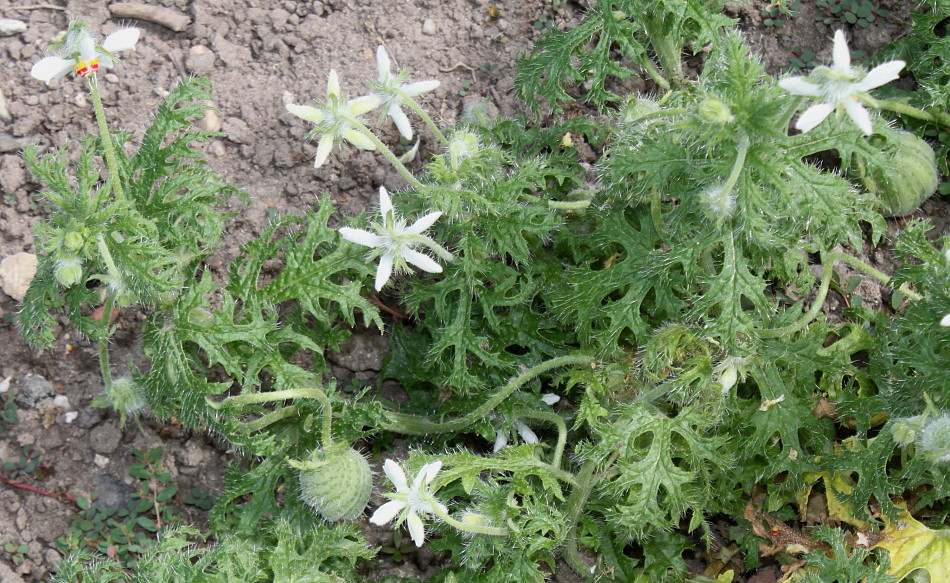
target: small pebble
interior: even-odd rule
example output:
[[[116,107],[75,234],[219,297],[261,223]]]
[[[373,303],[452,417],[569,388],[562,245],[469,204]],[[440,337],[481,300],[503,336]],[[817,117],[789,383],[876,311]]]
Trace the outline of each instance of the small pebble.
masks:
[[[106,81],[110,83],[114,83],[118,82],[119,79],[117,75],[113,73],[107,73],[104,77]]]
[[[220,117],[216,111],[212,109],[208,109],[204,111],[205,115],[198,123],[200,129],[210,132],[216,132],[220,130],[222,125],[222,122]]]
[[[13,19],[0,19],[0,36],[10,36],[24,32],[26,29],[26,23],[22,21]]]
[[[2,91],[0,91],[0,118],[6,121],[12,121],[13,118],[8,109],[6,99]]]
[[[79,108],[84,108],[88,106],[88,101],[83,93],[77,93],[74,98],[74,102]]]
[[[53,405],[62,409],[69,409],[70,405],[69,401],[67,396],[63,395],[57,395],[53,400]]]
[[[109,465],[110,459],[107,457],[99,454],[95,454],[93,461],[95,465],[101,468],[104,468]]]
[[[65,423],[70,424],[79,416],[79,412],[75,411],[71,411],[64,414],[64,419]]]
[[[435,24],[433,20],[429,18],[424,20],[422,28],[422,33],[428,35],[436,35],[436,29]]]

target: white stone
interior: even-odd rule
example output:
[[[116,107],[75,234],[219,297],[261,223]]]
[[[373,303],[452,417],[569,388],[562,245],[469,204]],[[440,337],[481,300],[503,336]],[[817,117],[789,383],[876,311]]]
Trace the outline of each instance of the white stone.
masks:
[[[105,468],[110,462],[109,458],[99,454],[95,454],[94,459],[94,464],[101,468]]]
[[[24,32],[27,27],[25,22],[13,19],[0,19],[0,36],[10,36]]]

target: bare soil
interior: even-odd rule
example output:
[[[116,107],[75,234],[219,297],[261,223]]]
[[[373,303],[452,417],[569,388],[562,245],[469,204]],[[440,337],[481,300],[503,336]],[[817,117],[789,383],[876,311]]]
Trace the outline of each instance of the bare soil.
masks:
[[[19,252],[34,252],[32,226],[46,215],[38,185],[28,173],[17,151],[26,144],[57,148],[96,130],[84,83],[66,78],[48,87],[28,75],[31,66],[70,19],[81,19],[103,35],[130,23],[144,32],[137,48],[103,78],[103,95],[112,128],[141,136],[149,114],[181,77],[192,75],[208,77],[214,85],[217,120],[224,135],[206,147],[211,166],[250,194],[251,202],[231,224],[224,254],[212,265],[220,270],[241,244],[257,235],[272,213],[302,212],[328,192],[341,213],[354,214],[374,208],[379,185],[398,190],[404,181],[377,155],[352,149],[334,154],[323,168],[312,169],[315,146],[305,141],[306,124],[284,112],[284,103],[306,103],[325,94],[327,72],[335,67],[351,97],[370,91],[368,81],[375,78],[375,49],[382,43],[398,65],[411,71],[410,80],[439,79],[443,86],[424,97],[435,120],[450,125],[473,100],[487,100],[496,115],[509,115],[519,108],[512,89],[514,56],[528,49],[544,25],[573,26],[583,14],[584,5],[572,3],[553,9],[551,0],[391,0],[150,0],[148,6],[172,10],[188,22],[178,32],[154,22],[113,18],[109,1],[54,0],[22,9],[24,1],[0,0],[0,17],[25,21],[26,31],[0,38],[4,74],[0,87],[9,116],[0,117],[0,260]],[[184,494],[197,487],[212,494],[220,489],[223,466],[233,456],[203,433],[184,429],[173,421],[148,419],[121,427],[117,415],[88,406],[101,389],[95,346],[63,327],[52,349],[34,351],[5,320],[0,321],[0,382],[8,378],[17,400],[18,423],[0,426],[0,463],[17,460],[27,450],[38,451],[44,471],[0,482],[0,582],[43,581],[61,557],[55,543],[73,521],[78,496],[112,496],[118,505],[128,500],[137,481],[128,474],[133,450],[164,446],[163,465]],[[800,16],[779,29],[764,26],[760,11],[768,5],[763,1],[730,4],[727,11],[738,18],[771,72],[782,70],[795,46],[813,49],[821,62],[828,62],[833,27],[814,23],[812,0],[806,0]],[[361,335],[332,360],[340,377],[374,378],[387,343],[377,336]],[[852,48],[870,53],[905,30],[911,1],[884,3],[893,13],[882,26],[851,30]],[[122,314],[112,357],[118,372],[137,350],[139,313]],[[387,567],[401,576],[424,576],[434,558],[420,552],[411,564]],[[202,524],[202,512],[175,499],[174,509],[192,523]],[[0,291],[0,315],[17,313],[17,301]],[[945,205],[929,202],[921,212],[946,219]],[[383,140],[397,145],[397,131],[389,124],[382,126]],[[7,553],[2,544],[27,545],[25,553]],[[422,150],[432,142],[423,132]]]

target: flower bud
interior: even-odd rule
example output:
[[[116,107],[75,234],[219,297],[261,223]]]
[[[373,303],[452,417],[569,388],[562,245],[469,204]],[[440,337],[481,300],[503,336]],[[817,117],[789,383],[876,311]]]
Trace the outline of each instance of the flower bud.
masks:
[[[738,370],[734,364],[729,364],[722,372],[719,377],[718,381],[721,386],[721,392],[724,394],[728,393],[737,382],[738,380]]]
[[[120,414],[120,422],[123,427],[128,416],[136,416],[146,411],[148,407],[143,390],[130,376],[118,378],[112,381],[111,385],[106,387],[105,393],[94,399],[92,405],[100,407],[110,407]]]
[[[882,214],[887,217],[904,216],[914,211],[935,192],[939,181],[935,153],[929,144],[908,131],[895,131],[898,138],[884,147],[886,162],[878,166],[869,166],[869,174],[878,187],[878,194],[883,204]]]
[[[708,98],[701,103],[699,107],[699,115],[703,120],[716,125],[726,125],[734,121],[735,117],[732,113],[728,105],[718,99]]]
[[[459,165],[464,159],[472,157],[479,151],[480,147],[478,136],[472,132],[464,131],[460,131],[453,135],[448,148],[453,167],[457,169]]]
[[[187,317],[188,322],[196,326],[204,328],[212,326],[215,321],[214,315],[207,309],[199,306],[190,310]]]
[[[735,211],[736,207],[736,202],[734,193],[734,189],[726,190],[722,184],[716,184],[703,191],[700,195],[700,200],[703,205],[708,217],[720,223],[731,217]]]
[[[79,232],[71,231],[64,236],[64,243],[66,248],[73,252],[77,252],[84,246],[84,237]]]
[[[54,270],[54,277],[61,286],[68,288],[81,282],[83,278],[82,260],[78,257],[74,256],[67,256],[57,260]]]
[[[622,121],[625,123],[634,123],[644,116],[652,114],[660,110],[660,106],[654,101],[650,99],[644,98],[631,97],[625,105],[622,115]]]
[[[895,442],[900,446],[904,447],[914,442],[924,426],[924,417],[919,415],[914,417],[896,419],[890,426],[890,431]]]
[[[300,465],[304,467],[299,473],[300,492],[301,499],[316,512],[328,521],[354,520],[363,512],[369,500],[372,488],[372,473],[367,461],[360,453],[347,446],[335,446],[325,452],[321,449],[313,452],[310,461]]]
[[[918,449],[926,458],[935,463],[945,463],[950,462],[950,415],[946,414],[932,420],[923,428],[918,443]]]

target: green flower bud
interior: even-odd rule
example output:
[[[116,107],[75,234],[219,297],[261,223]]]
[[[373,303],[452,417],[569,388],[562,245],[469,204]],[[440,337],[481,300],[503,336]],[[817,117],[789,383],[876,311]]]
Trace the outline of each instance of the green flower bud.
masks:
[[[726,190],[722,183],[711,186],[700,193],[700,200],[705,210],[706,215],[720,224],[733,215],[736,209],[736,201],[733,189]]]
[[[453,169],[457,169],[462,161],[476,155],[480,148],[479,140],[477,135],[471,132],[465,131],[455,132],[451,139],[448,148]]]
[[[699,115],[703,120],[713,124],[722,125],[726,125],[734,121],[735,117],[732,113],[728,105],[718,99],[708,98],[701,103],[699,107]]]
[[[918,443],[918,449],[926,458],[935,463],[946,463],[950,462],[950,415],[944,415],[932,420],[926,425],[921,433]]]
[[[626,103],[621,118],[624,123],[634,123],[643,117],[654,113],[660,110],[660,106],[652,99],[632,97]]]
[[[894,440],[899,446],[905,447],[915,441],[922,430],[924,426],[924,417],[921,415],[913,417],[896,419],[890,426],[890,430]]]
[[[196,307],[189,311],[187,318],[188,322],[196,326],[204,328],[212,326],[215,321],[214,315],[207,309],[203,307]]]
[[[74,256],[66,256],[56,261],[54,272],[54,277],[61,286],[68,288],[81,282],[83,278],[82,260],[78,257]]]
[[[92,403],[95,407],[110,407],[120,414],[120,422],[123,427],[128,416],[137,416],[146,411],[148,406],[142,388],[136,384],[131,377],[121,377],[114,380],[103,395],[95,398]]]
[[[84,237],[79,232],[71,231],[64,236],[64,244],[67,249],[74,252],[78,252],[84,246]]]
[[[883,147],[886,161],[883,165],[869,167],[868,174],[877,186],[879,196],[883,204],[882,214],[887,217],[904,216],[914,211],[928,198],[934,193],[938,185],[938,174],[935,153],[929,144],[908,131],[896,131],[897,139]]]
[[[338,445],[325,452],[321,450],[314,451],[309,462],[293,465],[301,469],[299,476],[302,500],[327,521],[354,520],[362,513],[368,503],[372,488],[372,473],[368,463],[362,455],[347,445]]]

